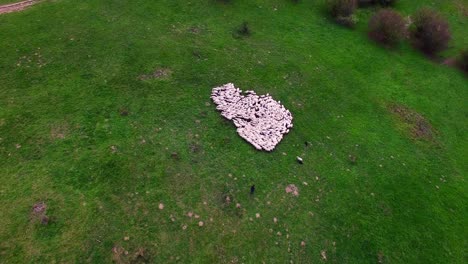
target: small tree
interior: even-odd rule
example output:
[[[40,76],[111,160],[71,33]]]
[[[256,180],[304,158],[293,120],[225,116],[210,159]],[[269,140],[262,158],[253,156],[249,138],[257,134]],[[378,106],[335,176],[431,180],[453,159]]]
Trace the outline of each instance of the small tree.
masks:
[[[430,55],[434,55],[446,49],[451,38],[451,35],[448,22],[436,12],[429,9],[425,8],[418,11],[413,17],[413,25],[411,28],[411,38],[414,46],[418,48],[424,52]]]
[[[389,46],[393,46],[397,44],[403,39],[406,34],[406,29],[405,22],[403,18],[400,14],[395,11],[388,9],[382,9],[375,14],[369,21],[369,37],[375,41]]]

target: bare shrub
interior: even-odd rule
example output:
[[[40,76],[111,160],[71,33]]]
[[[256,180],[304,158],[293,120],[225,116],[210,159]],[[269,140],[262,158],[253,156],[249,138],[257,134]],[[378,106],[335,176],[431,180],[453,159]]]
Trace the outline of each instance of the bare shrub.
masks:
[[[400,14],[395,11],[388,9],[382,9],[375,14],[369,21],[369,37],[375,41],[385,45],[392,46],[397,44],[405,37],[406,33],[406,28],[404,18]]]
[[[468,73],[468,49],[464,49],[466,50],[462,51],[460,55],[457,60],[457,66],[466,73]]]
[[[328,6],[330,13],[334,18],[341,17],[348,17],[354,14],[355,11],[357,7],[357,0],[329,0],[328,2]]]
[[[357,7],[357,0],[328,0],[328,11],[338,24],[343,25],[349,27],[353,27],[356,23],[356,19],[354,15],[354,13]]]
[[[440,15],[436,12],[429,9],[425,8],[418,11],[413,17],[413,24],[411,28],[411,37],[413,45],[417,48],[426,53],[430,55],[434,55],[444,50],[448,47],[448,44],[451,39],[451,35],[448,22]]]

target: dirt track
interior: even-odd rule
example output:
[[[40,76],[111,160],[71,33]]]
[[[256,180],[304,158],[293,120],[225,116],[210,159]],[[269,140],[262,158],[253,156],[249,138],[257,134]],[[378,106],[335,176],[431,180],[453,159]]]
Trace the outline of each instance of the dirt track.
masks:
[[[21,11],[39,2],[39,0],[27,0],[19,2],[10,4],[3,5],[0,5],[0,14],[4,14],[8,13]]]

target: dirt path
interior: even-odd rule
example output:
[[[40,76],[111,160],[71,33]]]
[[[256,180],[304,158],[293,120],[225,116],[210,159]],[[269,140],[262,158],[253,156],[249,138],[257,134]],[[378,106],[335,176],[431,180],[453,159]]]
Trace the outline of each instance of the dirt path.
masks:
[[[8,13],[21,11],[39,2],[39,0],[26,0],[20,2],[9,4],[4,5],[0,5],[0,15]]]

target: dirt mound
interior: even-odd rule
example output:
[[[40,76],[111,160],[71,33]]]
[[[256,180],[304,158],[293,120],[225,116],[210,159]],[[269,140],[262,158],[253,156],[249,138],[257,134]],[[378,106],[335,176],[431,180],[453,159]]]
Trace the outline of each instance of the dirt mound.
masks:
[[[21,11],[41,1],[37,0],[26,0],[20,2],[9,4],[4,5],[0,5],[0,14],[4,14],[8,13],[17,12]]]
[[[424,139],[429,140],[433,139],[434,134],[434,130],[430,123],[420,114],[413,110],[403,105],[394,104],[390,106],[390,111],[396,115],[402,122],[409,126],[413,137],[416,139]]]
[[[295,196],[298,196],[299,195],[299,191],[298,187],[293,184],[289,184],[285,189],[286,193],[290,193]]]
[[[167,79],[172,74],[172,70],[171,70],[167,68],[158,68],[160,69],[156,69],[153,73],[149,74],[141,75],[139,77],[140,80],[144,80],[159,79]]]

